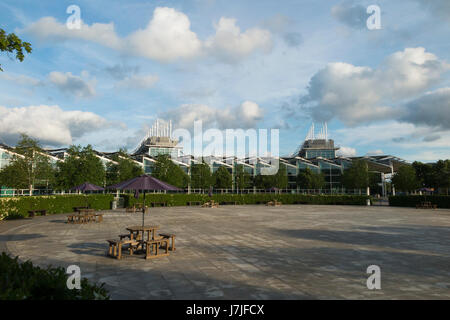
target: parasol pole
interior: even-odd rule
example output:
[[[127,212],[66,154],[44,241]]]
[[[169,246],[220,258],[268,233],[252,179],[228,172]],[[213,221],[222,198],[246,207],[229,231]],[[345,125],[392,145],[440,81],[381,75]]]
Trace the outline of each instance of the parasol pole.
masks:
[[[144,189],[143,205],[142,212],[143,216],[142,214],[142,227],[144,227],[145,215],[145,208],[146,210],[145,203],[145,197],[146,193]]]

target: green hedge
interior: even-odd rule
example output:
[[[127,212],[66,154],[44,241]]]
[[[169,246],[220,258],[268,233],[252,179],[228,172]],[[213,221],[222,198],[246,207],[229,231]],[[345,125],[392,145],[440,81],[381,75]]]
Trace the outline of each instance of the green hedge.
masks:
[[[53,214],[73,212],[73,207],[86,206],[98,210],[106,210],[111,208],[111,203],[115,195],[109,194],[87,195],[66,195],[44,196],[30,196],[0,198],[0,220],[5,219],[11,219],[28,217],[28,210],[38,210],[43,209],[47,210],[47,214]]]
[[[148,207],[153,202],[166,202],[168,206],[186,206],[189,201],[199,201],[204,203],[212,199],[217,202],[221,203],[226,202],[236,202],[241,205],[248,204],[260,204],[275,200],[282,202],[284,204],[310,204],[333,205],[366,205],[366,200],[370,197],[366,196],[346,195],[311,195],[289,194],[216,194],[210,197],[206,194],[147,194],[145,202]],[[128,195],[121,195],[124,199],[124,205],[127,207],[132,207],[136,202],[143,203],[143,195],[141,194],[138,200],[132,194]]]
[[[410,207],[414,207],[422,202],[427,201],[431,202],[432,204],[436,204],[438,208],[450,208],[450,196],[443,196],[431,195],[433,196],[425,195],[412,195],[408,196],[389,196],[389,206]]]
[[[80,279],[81,289],[73,289],[71,290],[67,288],[67,281],[68,275],[63,267],[48,267],[44,269],[33,265],[31,261],[20,263],[17,258],[12,258],[3,252],[0,256],[0,300],[109,300],[109,296],[103,284],[100,285],[92,284],[85,278]]]

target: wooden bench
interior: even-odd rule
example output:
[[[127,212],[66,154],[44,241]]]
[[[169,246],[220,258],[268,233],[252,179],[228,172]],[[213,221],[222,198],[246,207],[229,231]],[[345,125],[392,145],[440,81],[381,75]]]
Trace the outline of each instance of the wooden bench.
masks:
[[[167,206],[167,202],[153,202],[149,205],[151,205],[151,207],[155,207],[157,205],[162,207],[166,207]]]
[[[160,233],[159,236],[160,236],[164,239],[170,239],[171,241],[170,247],[169,249],[170,251],[174,251],[176,250],[175,245],[175,239],[176,235],[174,234],[164,233]]]
[[[72,208],[74,209],[74,212],[80,212],[81,209],[88,209],[90,208],[86,206],[84,207],[76,207]]]
[[[135,208],[137,207],[134,206],[126,208],[126,212],[130,212],[135,213],[137,209]]]
[[[437,207],[437,205],[435,204],[430,203],[432,202],[426,201],[424,202],[419,203],[421,204],[416,204],[416,208],[419,209],[419,208],[422,209],[436,209]]]
[[[219,207],[219,203],[218,203],[213,200],[212,200],[208,202],[207,202],[202,205],[202,207],[214,208],[218,208]]]
[[[29,210],[28,213],[30,218],[34,218],[36,214],[40,213],[42,216],[46,216],[46,210]]]
[[[131,256],[132,255],[135,249],[135,248],[139,243],[139,242],[132,240],[123,240],[109,239],[111,240],[106,240],[109,244],[109,248],[107,254],[107,255],[120,260],[122,258],[122,254],[123,246],[125,245],[129,245],[128,249]]]
[[[282,205],[282,203],[275,200],[273,201],[271,201],[266,204],[268,206],[278,206]]]
[[[151,259],[166,256],[170,255],[169,254],[169,239],[167,238],[159,238],[161,239],[150,240],[145,242],[146,246],[146,254],[145,259]],[[159,247],[164,247],[165,249],[165,253],[159,253],[158,251]]]
[[[187,202],[188,206],[193,206],[193,205],[197,206],[201,206],[202,204],[202,202],[200,201],[191,201]]]

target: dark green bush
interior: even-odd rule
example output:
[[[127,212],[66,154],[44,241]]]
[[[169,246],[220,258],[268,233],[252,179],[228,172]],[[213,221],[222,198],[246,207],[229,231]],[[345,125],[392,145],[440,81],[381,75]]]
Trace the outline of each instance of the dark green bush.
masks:
[[[103,284],[100,285],[92,284],[85,278],[81,278],[81,289],[68,289],[66,284],[68,276],[63,267],[48,267],[45,269],[33,265],[31,261],[20,263],[17,258],[12,258],[3,252],[0,257],[0,300],[109,300],[109,295]]]
[[[219,203],[228,202],[236,202],[241,205],[248,204],[260,204],[275,200],[282,202],[284,204],[311,204],[334,205],[366,205],[366,201],[369,197],[368,196],[346,195],[312,195],[290,194],[216,194],[210,197],[206,194],[146,194],[146,205],[148,206],[153,202],[166,202],[168,206],[186,206],[189,201],[198,201],[205,203],[211,199]],[[129,195],[121,195],[124,199],[124,205],[129,208],[138,202],[143,203],[143,195],[141,194],[138,200],[131,194]]]
[[[0,220],[5,218],[8,219],[21,218],[28,217],[28,210],[38,210],[43,209],[47,210],[47,214],[53,214],[73,212],[73,207],[88,206],[97,210],[106,210],[111,208],[111,203],[114,197],[112,194],[100,194],[82,195],[65,195],[43,196],[30,196],[0,198]]]
[[[416,207],[416,205],[426,201],[433,203],[431,204],[436,204],[438,208],[450,208],[450,196],[426,195],[412,195],[408,196],[389,196],[389,206],[410,207]]]

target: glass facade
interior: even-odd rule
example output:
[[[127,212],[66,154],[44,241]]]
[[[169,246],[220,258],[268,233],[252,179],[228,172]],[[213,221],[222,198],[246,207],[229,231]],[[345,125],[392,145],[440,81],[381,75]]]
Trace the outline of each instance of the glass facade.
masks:
[[[335,158],[335,150],[325,149],[321,150],[306,150],[306,158],[308,159],[320,157],[327,159],[331,159]]]
[[[9,152],[5,150],[1,149],[0,150],[0,170],[5,167],[9,164],[11,160],[13,155]]]
[[[153,157],[157,157],[159,155],[166,155],[164,154],[170,155],[170,156],[175,158],[178,157],[178,149],[173,148],[157,147],[150,147],[148,152],[149,156]]]

